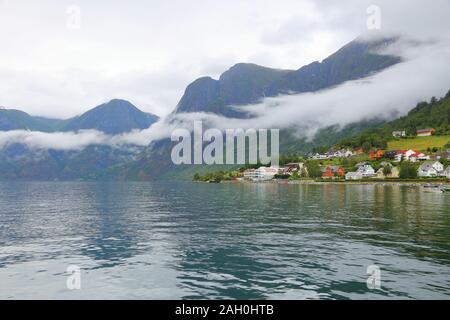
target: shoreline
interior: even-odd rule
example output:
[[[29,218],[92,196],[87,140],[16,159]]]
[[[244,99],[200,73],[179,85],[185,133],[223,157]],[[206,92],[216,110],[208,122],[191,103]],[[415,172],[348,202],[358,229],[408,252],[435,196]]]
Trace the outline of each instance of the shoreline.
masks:
[[[392,180],[380,181],[382,180],[374,181],[326,181],[304,180],[271,180],[269,181],[223,181],[220,183],[238,183],[261,184],[271,184],[294,185],[373,185],[396,186],[424,186],[429,185],[446,186],[450,186],[450,182],[442,180],[420,181],[411,180],[413,181]]]

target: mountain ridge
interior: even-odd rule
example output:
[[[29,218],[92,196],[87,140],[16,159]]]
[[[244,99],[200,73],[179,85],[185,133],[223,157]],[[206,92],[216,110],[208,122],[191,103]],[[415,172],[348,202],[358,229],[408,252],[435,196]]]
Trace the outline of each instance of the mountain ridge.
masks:
[[[328,57],[321,62],[316,61],[296,70],[273,69],[249,63],[240,63],[236,64],[226,71],[216,80],[210,77],[201,77],[188,85],[174,112],[175,113],[204,112],[210,112],[233,118],[244,118],[248,115],[229,106],[254,104],[266,97],[272,97],[283,94],[295,94],[318,91],[352,80],[363,78],[392,66],[402,61],[401,57],[376,53],[396,42],[399,38],[386,38],[368,41],[357,38]]]
[[[36,116],[32,116],[25,112],[14,109],[0,109],[0,131],[20,130],[24,130],[48,132],[61,132],[85,130],[89,129],[96,130],[109,134],[119,134],[131,131],[135,129],[146,129],[159,120],[159,117],[150,113],[145,113],[129,102],[121,99],[113,99],[113,100],[93,108],[79,116],[63,120],[59,119],[53,119]]]

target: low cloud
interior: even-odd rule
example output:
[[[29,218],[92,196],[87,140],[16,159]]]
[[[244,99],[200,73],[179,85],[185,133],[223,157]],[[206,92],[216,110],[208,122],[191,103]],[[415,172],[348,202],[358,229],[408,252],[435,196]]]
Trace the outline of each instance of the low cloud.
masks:
[[[106,144],[111,142],[110,137],[100,132],[94,130],[90,130],[77,132],[67,132],[49,133],[20,130],[13,130],[15,131],[0,132],[0,148],[13,144],[17,144],[18,143],[23,144],[31,148],[42,149],[73,150],[80,150],[92,144]]]
[[[81,130],[77,132],[60,132],[50,133],[34,131],[18,130],[0,132],[0,149],[13,144],[22,144],[32,149],[78,150],[81,150],[90,145],[108,145],[118,147],[125,145],[147,146],[152,141],[161,139],[170,135],[175,128],[167,126],[162,120],[148,129],[142,130],[135,130],[131,132],[118,135],[108,135],[102,132],[95,130]]]
[[[334,88],[312,93],[279,96],[272,98],[266,98],[262,103],[235,108],[247,111],[254,116],[250,119],[225,119],[217,115],[205,114],[177,115],[178,120],[192,121],[197,118],[207,122],[209,126],[222,129],[229,128],[298,128],[303,135],[311,138],[321,128],[333,125],[344,126],[351,123],[367,119],[380,118],[388,120],[405,114],[409,111],[419,102],[428,100],[433,96],[440,97],[445,95],[450,88],[450,64],[446,63],[450,60],[450,42],[444,41],[434,41],[425,43],[405,39],[386,49],[383,53],[401,56],[404,61],[380,73],[364,79],[347,82]]]

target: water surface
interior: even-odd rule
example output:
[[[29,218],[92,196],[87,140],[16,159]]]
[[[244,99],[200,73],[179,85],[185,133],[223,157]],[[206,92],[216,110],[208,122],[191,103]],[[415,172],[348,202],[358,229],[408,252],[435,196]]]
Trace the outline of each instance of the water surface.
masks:
[[[0,182],[0,298],[7,299],[182,299],[213,299],[217,298],[250,299],[450,299],[450,194],[428,193],[417,187],[357,185],[200,184],[185,182],[123,183],[50,182],[46,183]],[[68,275],[65,271],[70,264],[81,267],[81,290],[69,291],[66,286]],[[375,264],[381,268],[381,290],[368,290],[366,268]]]

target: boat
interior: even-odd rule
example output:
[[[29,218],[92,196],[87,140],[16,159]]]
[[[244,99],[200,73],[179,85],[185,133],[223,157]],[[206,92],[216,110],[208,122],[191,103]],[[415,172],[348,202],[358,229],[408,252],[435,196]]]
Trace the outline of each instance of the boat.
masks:
[[[433,192],[444,193],[444,189],[443,186],[439,185],[425,185],[423,187],[426,192]]]
[[[439,189],[442,187],[439,185],[424,185],[423,187],[427,189]]]

